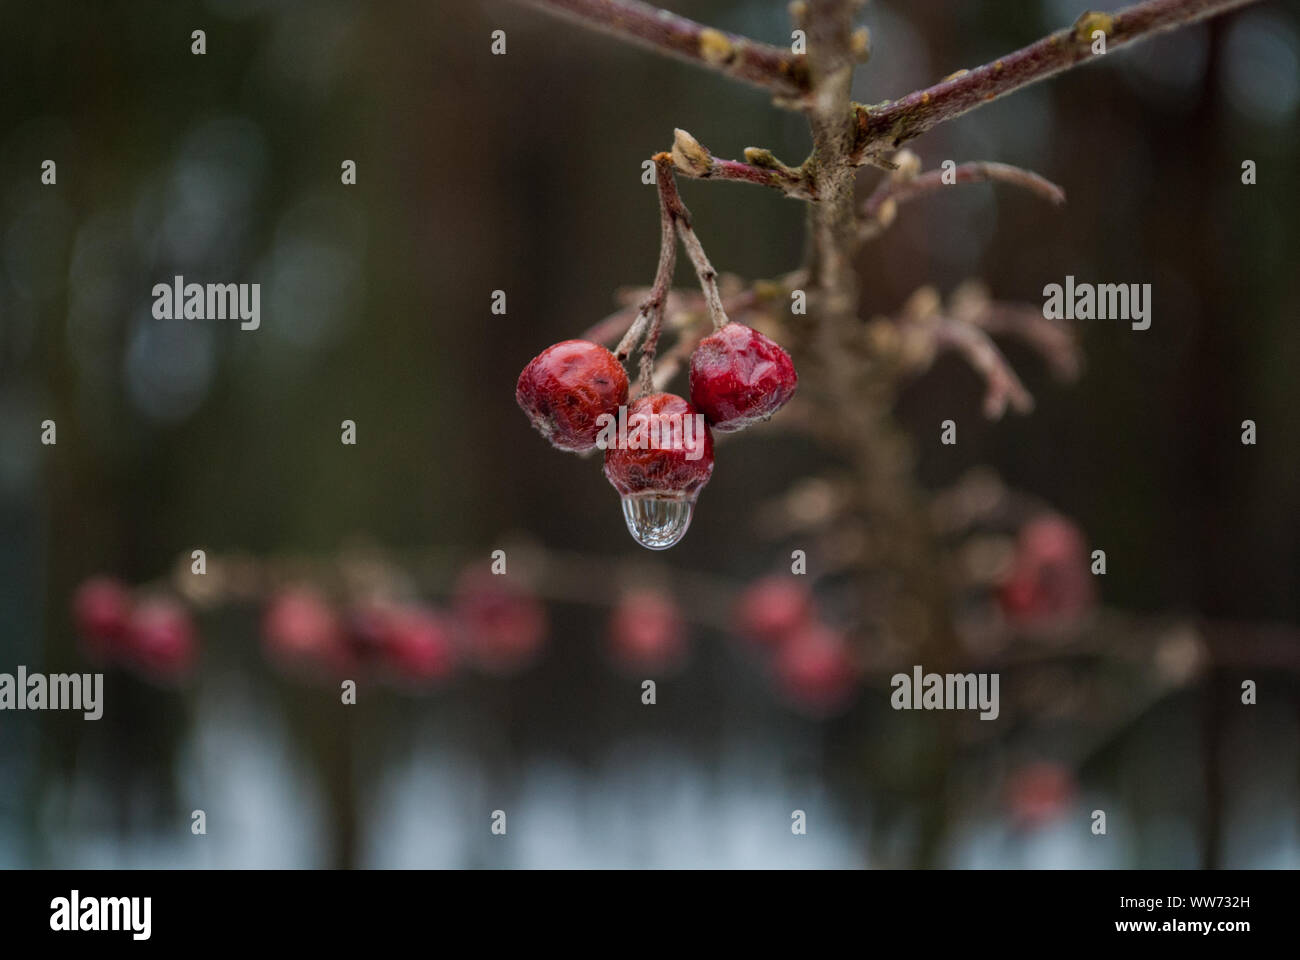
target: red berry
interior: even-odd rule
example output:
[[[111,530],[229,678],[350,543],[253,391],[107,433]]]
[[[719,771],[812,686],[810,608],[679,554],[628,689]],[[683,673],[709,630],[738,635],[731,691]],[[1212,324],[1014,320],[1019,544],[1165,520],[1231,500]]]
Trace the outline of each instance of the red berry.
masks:
[[[128,657],[147,675],[156,680],[167,681],[180,680],[189,673],[197,657],[198,645],[194,627],[188,612],[180,603],[168,597],[158,596],[145,599],[135,606],[127,622],[125,646]]]
[[[351,660],[341,619],[324,597],[311,587],[292,587],[277,594],[268,606],[262,622],[263,639],[268,655],[285,665],[296,667],[324,668],[332,672],[340,672],[350,664]]]
[[[848,644],[842,635],[823,624],[813,623],[790,635],[777,652],[773,667],[779,687],[788,700],[797,707],[814,714],[832,713],[845,706],[853,689],[856,673]]]
[[[1034,627],[1057,625],[1078,619],[1094,602],[1094,584],[1089,570],[1087,546],[1082,533],[1067,519],[1058,515],[1047,515],[1032,520],[1022,528],[1017,539],[1016,555],[1011,572],[1000,588],[999,601],[1007,619],[1021,626]]]
[[[536,658],[545,640],[548,625],[545,610],[533,594],[506,577],[472,569],[462,576],[457,587],[454,609],[471,653],[478,666],[490,672],[505,673],[521,669]]]
[[[116,654],[125,632],[131,605],[128,589],[120,580],[106,576],[96,576],[84,582],[76,591],[73,602],[73,616],[76,629],[91,653],[103,659]]]
[[[585,340],[567,340],[548,347],[525,367],[517,381],[516,400],[537,430],[559,449],[580,452],[593,449],[601,426],[597,421],[602,414],[616,415],[619,407],[627,402],[628,382],[625,370],[614,355],[603,346]]]
[[[395,607],[387,603],[368,601],[348,611],[345,632],[346,643],[350,656],[360,663],[372,663],[383,659],[387,649]]]
[[[609,630],[610,643],[614,657],[624,666],[631,669],[660,670],[669,668],[679,663],[685,652],[686,638],[682,616],[672,598],[656,590],[640,589],[626,594],[620,599],[611,616]]]
[[[1018,825],[1032,828],[1042,825],[1062,814],[1071,802],[1075,792],[1075,780],[1069,770],[1059,764],[1048,762],[1037,762],[1016,770],[1009,778],[1006,787],[1006,801],[1011,817]]]
[[[689,528],[694,502],[712,474],[714,462],[712,435],[699,412],[679,396],[663,393],[639,397],[628,407],[626,436],[606,449],[604,467],[606,477],[622,497],[625,520],[634,539],[650,549],[665,549],[679,542]]]
[[[431,610],[419,607],[402,607],[391,612],[385,633],[385,658],[401,680],[421,684],[442,680],[452,673],[456,660],[454,633],[452,626],[443,616]]]
[[[734,613],[740,634],[761,647],[773,648],[781,644],[788,637],[811,623],[814,606],[811,592],[798,577],[770,576],[756,581],[745,590],[735,604]]]
[[[769,418],[794,395],[798,379],[791,358],[778,344],[752,328],[736,322],[731,322],[700,342],[690,358],[690,400],[705,416],[714,429],[725,432],[738,430]]]

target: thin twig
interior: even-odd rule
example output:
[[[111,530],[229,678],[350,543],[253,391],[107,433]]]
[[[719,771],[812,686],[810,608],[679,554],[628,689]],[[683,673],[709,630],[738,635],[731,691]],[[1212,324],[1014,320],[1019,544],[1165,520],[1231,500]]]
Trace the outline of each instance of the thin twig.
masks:
[[[976,320],[993,306],[982,286],[968,282],[955,290],[945,311],[938,293],[931,287],[924,287],[915,292],[904,306],[897,318],[882,322],[885,330],[892,328],[902,337],[894,337],[891,352],[900,363],[899,368],[904,373],[915,373],[928,369],[939,352],[946,349],[960,353],[985,380],[984,415],[993,420],[1001,418],[1008,407],[1020,413],[1029,413],[1034,407],[1033,398],[1001,351]]]
[[[678,172],[695,179],[715,179],[749,183],[779,189],[788,197],[806,200],[817,200],[816,184],[803,167],[793,168],[779,161],[770,150],[752,147],[745,149],[745,162],[716,157],[687,131],[676,129],[674,133],[673,160]]]
[[[650,392],[657,349],[662,326],[666,303],[676,264],[676,244],[674,236],[673,217],[665,200],[665,189],[661,184],[660,189],[661,240],[660,256],[652,291],[640,310],[650,316],[649,329],[642,347],[640,359],[639,392],[643,394]]]
[[[678,235],[696,271],[714,330],[720,329],[729,321],[717,285],[717,272],[709,260],[693,228],[691,216],[681,199],[676,187],[673,171],[675,165],[672,155],[666,152],[655,155],[656,172],[663,203],[675,222]]]
[[[622,362],[626,360],[643,336],[645,341],[642,347],[640,385],[643,392],[650,382],[665,306],[670,290],[676,263],[676,243],[674,235],[674,203],[681,205],[671,178],[666,183],[662,173],[656,171],[660,208],[661,230],[660,252],[654,281],[647,297],[640,305],[636,318],[618,345],[614,355]]]
[[[894,149],[935,126],[1007,94],[1084,62],[1102,58],[1093,54],[1094,33],[1099,30],[1105,34],[1107,52],[1169,30],[1244,6],[1258,0],[1148,0],[1112,14],[1091,12],[1083,14],[1073,26],[1058,31],[1030,45],[973,70],[963,70],[930,87],[891,102],[872,106],[856,106],[858,128],[854,151],[855,162],[862,163],[872,154]]]
[[[1072,382],[1080,376],[1084,364],[1076,331],[1064,321],[1043,316],[1041,306],[1000,302],[991,302],[986,309],[972,318],[972,322],[993,336],[1006,335],[1018,338],[1042,356],[1057,379],[1066,382]]]
[[[808,73],[803,56],[794,54],[788,49],[759,42],[746,37],[712,28],[638,0],[523,0],[534,6],[641,45],[771,91],[785,98],[798,98],[808,91]]]
[[[884,231],[893,221],[897,205],[950,185],[995,181],[1006,183],[1026,189],[1058,205],[1065,203],[1065,194],[1062,188],[1034,172],[1010,165],[992,162],[971,162],[954,166],[951,170],[934,169],[909,179],[885,178],[864,203],[858,237],[860,242],[872,239]]]
[[[991,420],[1001,419],[1009,405],[1016,413],[1027,414],[1035,407],[1033,398],[998,347],[982,329],[962,319],[944,316],[939,318],[935,330],[935,339],[937,347],[952,349],[960,353],[985,380],[986,388],[983,405],[984,416]]]

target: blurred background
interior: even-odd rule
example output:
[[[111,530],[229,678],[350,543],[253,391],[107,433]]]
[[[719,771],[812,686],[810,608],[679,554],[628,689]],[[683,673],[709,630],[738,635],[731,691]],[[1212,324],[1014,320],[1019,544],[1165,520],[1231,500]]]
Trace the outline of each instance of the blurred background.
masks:
[[[943,359],[908,388],[899,405],[926,489],[947,488],[980,467],[1051,504],[1109,554],[1096,624],[1160,636],[1154,661],[1042,657],[1002,674],[1002,720],[892,712],[885,683],[862,683],[833,709],[804,709],[745,642],[734,602],[759,577],[788,574],[792,541],[768,529],[774,503],[836,465],[777,421],[723,443],[686,541],[661,555],[633,544],[597,462],[554,452],[532,431],[512,400],[515,377],[532,356],[613,312],[617,288],[650,283],[659,245],[655,189],[641,183],[641,163],[684,127],[723,157],[757,144],[796,164],[810,148],[803,119],[772,107],[763,93],[507,2],[0,2],[0,672],[106,670],[104,718],[88,723],[75,713],[0,713],[0,866],[371,867],[1300,867],[1300,688],[1293,626],[1300,618],[1300,327],[1295,265],[1300,229],[1300,16],[1274,1],[1147,43],[980,109],[913,143],[923,162],[994,160],[1035,169],[1067,190],[1062,211],[1008,189],[979,184],[914,202],[862,257],[863,316],[895,313],[916,288],[982,278],[998,298],[1033,303],[1062,278],[1153,284],[1152,329],[1101,320],[1082,329],[1085,375],[1062,387],[1029,350],[1005,347],[1039,404],[1032,416],[979,421],[980,379],[957,359]],[[360,681],[355,706],[341,706],[337,675],[286,670],[269,652],[263,612],[272,583],[400,581],[402,595],[473,618],[473,577],[499,548],[518,561],[520,597],[483,601],[509,623],[545,621],[511,669],[448,668],[429,685]],[[864,13],[875,52],[856,77],[856,100],[884,101],[1017,48],[1077,18],[1082,2],[873,2]],[[72,603],[79,584],[100,573],[140,591],[179,591],[198,640],[193,666],[172,676],[96,663],[78,637]],[[684,182],[681,189],[714,264],[746,278],[777,277],[801,262],[804,210],[778,194],[733,184]],[[611,614],[635,587],[675,606],[685,644],[661,670],[621,666]],[[152,318],[152,286],[180,274],[192,282],[260,282],[262,323]],[[1251,662],[1158,673],[1197,644],[1182,624],[1224,624],[1273,637]],[[671,2],[678,13],[777,44],[790,36],[783,2]],[[809,571],[826,624],[851,632],[840,612],[841,579],[818,580],[820,557],[809,548]],[[214,583],[183,589],[192,549],[206,550]],[[946,416],[962,422],[957,448],[931,443]],[[1259,684],[1258,705],[1238,706],[1242,679]],[[1107,810],[1108,836],[1089,833],[1092,810]],[[658,680],[657,704],[641,704],[643,677]],[[1245,418],[1258,423],[1258,445],[1240,445]],[[807,836],[791,834],[792,810],[807,812]],[[1241,184],[1242,161],[1256,161],[1258,186]],[[57,445],[39,443],[44,419],[57,422]],[[356,421],[357,444],[340,444],[342,420]],[[506,31],[507,55],[491,55],[492,31]],[[43,160],[57,161],[57,184],[41,185]],[[496,809],[508,814],[506,837],[489,832]],[[340,183],[342,161],[356,161],[356,186]],[[194,29],[206,31],[206,55],[190,53]],[[506,291],[506,314],[491,313],[493,290]]]

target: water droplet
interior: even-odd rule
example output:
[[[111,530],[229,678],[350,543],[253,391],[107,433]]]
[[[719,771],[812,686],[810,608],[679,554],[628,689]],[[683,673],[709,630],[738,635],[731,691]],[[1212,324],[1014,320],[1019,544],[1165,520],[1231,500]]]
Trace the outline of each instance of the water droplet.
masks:
[[[651,494],[622,497],[622,507],[627,526],[633,538],[641,545],[652,550],[668,549],[678,543],[685,535],[692,519],[694,498],[674,498]]]

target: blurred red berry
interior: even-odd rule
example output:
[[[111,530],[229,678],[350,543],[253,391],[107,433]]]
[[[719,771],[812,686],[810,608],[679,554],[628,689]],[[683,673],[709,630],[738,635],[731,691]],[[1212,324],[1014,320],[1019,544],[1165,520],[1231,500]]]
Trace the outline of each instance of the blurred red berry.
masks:
[[[797,376],[790,355],[770,338],[743,324],[731,322],[700,342],[690,359],[690,402],[701,411],[714,429],[723,432],[734,431],[769,418],[793,396],[797,386]]]
[[[734,614],[739,634],[762,648],[775,648],[797,631],[810,625],[814,611],[813,596],[800,578],[774,575],[755,581],[741,594],[734,607]]]
[[[273,597],[265,612],[262,623],[263,640],[268,656],[287,666],[317,668],[337,671],[346,667],[351,660],[341,619],[327,599],[310,586],[283,589]]]
[[[453,627],[445,617],[431,610],[419,607],[403,607],[392,611],[386,626],[384,652],[386,660],[399,679],[416,684],[423,684],[446,679],[453,671],[457,660]]]
[[[456,590],[454,612],[475,664],[489,672],[508,673],[524,668],[538,655],[546,637],[547,619],[543,606],[531,592],[503,575],[493,575],[485,571],[471,570],[462,576]]]
[[[131,599],[127,587],[119,580],[106,576],[96,576],[85,581],[78,587],[73,600],[73,616],[75,627],[88,651],[99,658],[111,658],[119,653],[131,608]]]
[[[1013,772],[1008,778],[1005,794],[1010,817],[1019,826],[1032,828],[1040,826],[1062,815],[1073,801],[1076,785],[1072,773],[1062,765],[1050,762],[1035,762]]]
[[[390,603],[366,602],[349,610],[346,617],[345,634],[346,646],[351,659],[363,663],[374,663],[383,660],[387,654],[395,608]]]
[[[559,449],[576,452],[593,449],[601,428],[597,421],[602,414],[617,415],[618,408],[628,400],[628,380],[624,368],[610,351],[599,344],[582,340],[567,340],[548,347],[525,367],[517,381],[516,400],[536,429]]]
[[[630,669],[659,670],[670,668],[680,662],[685,653],[686,637],[683,618],[671,597],[657,590],[641,589],[623,594],[610,617],[609,634],[612,653],[620,664]]]
[[[1012,570],[999,589],[999,601],[1006,618],[1019,626],[1038,627],[1065,623],[1078,618],[1094,603],[1095,587],[1089,568],[1089,556],[1085,539],[1076,525],[1060,515],[1045,515],[1028,522],[1019,532]]]
[[[814,714],[829,714],[846,706],[854,688],[856,673],[847,641],[840,633],[820,623],[815,623],[799,629],[784,640],[773,661],[773,669],[779,689],[794,706]]]
[[[127,657],[147,675],[156,680],[175,681],[185,678],[193,668],[198,655],[198,643],[195,630],[189,613],[180,603],[170,597],[157,596],[144,599],[135,606],[128,620],[124,646]]]

